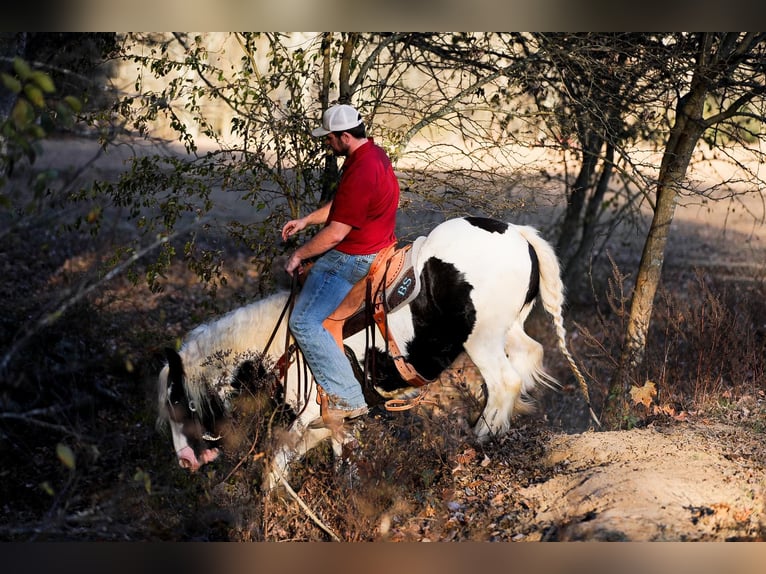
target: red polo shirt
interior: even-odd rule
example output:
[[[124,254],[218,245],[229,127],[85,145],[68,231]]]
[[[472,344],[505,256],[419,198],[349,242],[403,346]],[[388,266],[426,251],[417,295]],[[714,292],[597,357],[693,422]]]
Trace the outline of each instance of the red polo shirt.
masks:
[[[395,227],[400,191],[398,182],[389,159],[385,151],[368,137],[368,141],[346,158],[343,165],[341,179],[327,221],[337,221],[352,226],[351,231],[335,248],[344,253],[355,255],[362,255],[375,253],[396,241]]]

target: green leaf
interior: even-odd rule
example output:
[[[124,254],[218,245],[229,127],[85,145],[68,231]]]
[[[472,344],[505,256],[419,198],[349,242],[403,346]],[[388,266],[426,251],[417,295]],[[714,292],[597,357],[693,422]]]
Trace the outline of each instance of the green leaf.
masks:
[[[0,76],[2,76],[2,81],[4,86],[11,91],[16,94],[20,92],[22,88],[21,82],[16,78],[6,73],[2,73]]]
[[[73,96],[67,96],[63,99],[75,113],[79,113],[82,109],[82,105],[81,101],[77,98]]]
[[[39,108],[43,108],[45,104],[44,96],[41,90],[36,86],[32,84],[26,84],[24,87],[24,92],[32,104]]]
[[[43,91],[50,94],[55,92],[55,87],[54,83],[48,74],[44,72],[38,71],[32,72],[32,81]]]
[[[86,221],[90,224],[96,223],[99,219],[101,215],[101,210],[100,206],[94,206],[89,212],[86,217]]]
[[[34,124],[31,127],[31,133],[34,138],[39,139],[43,139],[46,135],[46,131],[40,125]]]
[[[65,127],[71,127],[73,123],[72,111],[69,106],[61,102],[56,102],[55,107],[55,111],[57,116],[58,124]]]
[[[17,129],[22,129],[30,123],[34,117],[32,107],[26,99],[18,99],[11,114],[13,122]]]
[[[56,447],[56,453],[59,459],[65,466],[71,470],[74,470],[76,466],[75,461],[75,457],[74,453],[70,447],[62,443],[58,443]]]
[[[27,80],[32,76],[32,71],[26,61],[21,58],[17,57],[14,60],[13,65],[15,72],[20,76],[22,80]]]
[[[149,474],[141,468],[137,466],[136,471],[133,477],[134,482],[143,483],[144,490],[149,494],[151,494],[151,479]]]

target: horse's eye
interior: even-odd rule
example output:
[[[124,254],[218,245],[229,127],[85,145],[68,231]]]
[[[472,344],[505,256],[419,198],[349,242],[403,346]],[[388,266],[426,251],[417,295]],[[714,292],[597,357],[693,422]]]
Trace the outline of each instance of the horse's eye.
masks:
[[[188,404],[188,408],[190,412],[195,413],[196,413],[197,409],[196,410],[196,405],[194,401],[190,400]]]
[[[170,384],[168,387],[167,392],[167,402],[172,406],[176,406],[180,404],[180,400],[173,400],[174,389],[174,385]]]

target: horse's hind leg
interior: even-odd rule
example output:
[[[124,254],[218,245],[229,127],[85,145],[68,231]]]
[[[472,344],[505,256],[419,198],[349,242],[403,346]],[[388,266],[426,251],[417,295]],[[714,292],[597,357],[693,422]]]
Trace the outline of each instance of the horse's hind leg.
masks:
[[[543,367],[544,350],[541,344],[532,338],[525,332],[521,323],[517,323],[509,330],[505,346],[505,352],[513,368],[519,375],[522,381],[522,398],[527,400],[536,388],[542,385],[555,389],[558,385],[555,379],[548,374]],[[526,402],[526,406],[531,407],[531,402]],[[530,410],[526,407],[525,411]]]
[[[481,373],[487,388],[487,398],[485,407],[474,428],[477,438],[484,439],[491,434],[502,434],[508,431],[514,411],[519,408],[522,389],[522,380],[511,364],[506,356],[502,338],[473,338],[466,342],[465,348],[470,357]]]

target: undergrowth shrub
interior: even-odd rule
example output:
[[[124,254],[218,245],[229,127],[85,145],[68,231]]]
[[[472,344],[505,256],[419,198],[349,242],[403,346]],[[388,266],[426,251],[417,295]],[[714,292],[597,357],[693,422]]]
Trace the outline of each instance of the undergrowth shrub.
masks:
[[[766,378],[766,304],[764,300],[766,284],[761,280],[739,282],[716,279],[698,271],[686,280],[680,289],[662,289],[655,317],[656,324],[654,337],[658,340],[650,357],[650,367],[657,375],[661,390],[669,399],[681,402],[689,409],[700,410],[708,407],[725,396],[738,397],[755,393],[762,388]]]
[[[651,407],[643,410],[647,417],[658,410],[670,414],[686,411],[703,411],[723,400],[731,400],[763,392],[766,379],[766,281],[763,277],[731,278],[715,278],[700,270],[671,277],[666,274],[658,293],[653,312],[644,360],[635,376],[634,385],[640,386],[649,381],[655,383],[657,392]],[[626,288],[626,277],[613,262],[606,298],[596,303],[582,322],[576,322],[578,334],[583,340],[580,359],[592,385],[592,398],[597,408],[602,408],[611,377],[618,366],[629,308],[630,294]]]
[[[387,413],[381,411],[365,420],[355,431],[360,447],[347,454],[347,462],[341,463],[334,458],[328,443],[307,454],[304,460],[294,465],[290,483],[304,501],[339,538],[345,541],[366,541],[378,539],[384,535],[381,529],[393,527],[433,500],[440,488],[451,483],[450,468],[457,453],[471,444],[470,438],[452,421],[402,413]],[[267,538],[314,540],[330,539],[284,494],[280,500],[269,502],[268,495],[264,500],[264,528]]]

